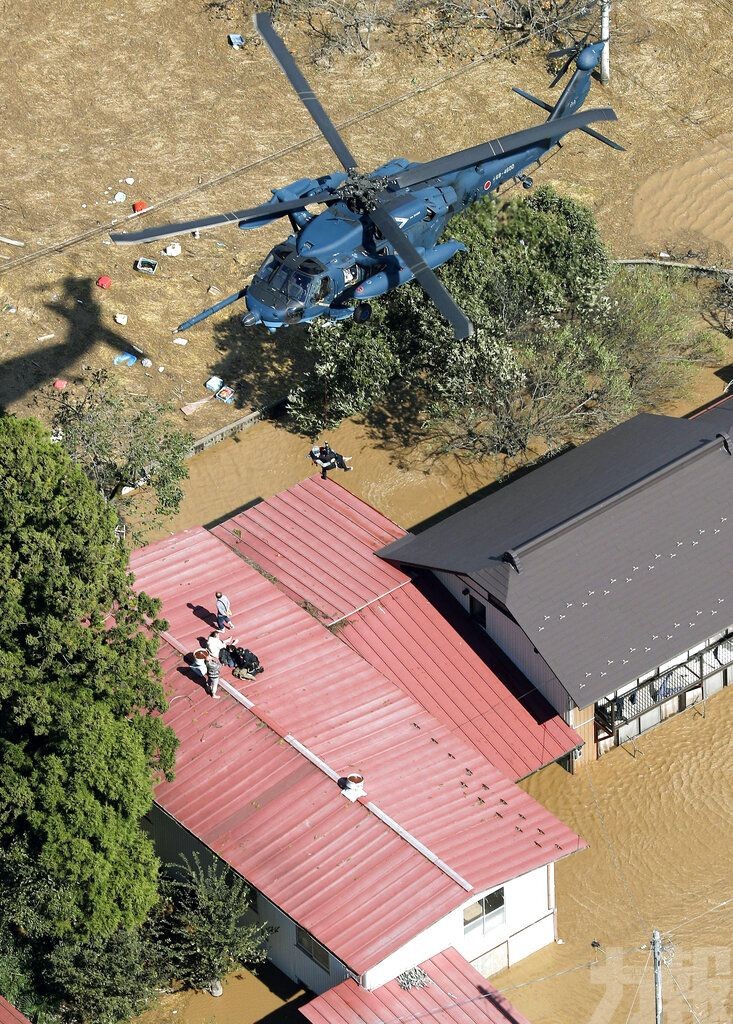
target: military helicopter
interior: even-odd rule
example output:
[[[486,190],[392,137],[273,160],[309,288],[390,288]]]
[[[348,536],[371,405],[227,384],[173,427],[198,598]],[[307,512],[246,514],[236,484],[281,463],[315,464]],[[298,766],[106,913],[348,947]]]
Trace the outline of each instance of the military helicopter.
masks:
[[[593,122],[617,119],[610,107],[575,113],[589,93],[592,72],[601,58],[603,41],[555,52],[552,57],[569,55],[554,85],[576,59],[576,69],[554,107],[519,89],[514,91],[550,113],[546,122],[421,164],[399,157],[366,174],[359,172],[355,159],[303,76],[267,14],[254,14],[255,27],[344,169],[319,178],[304,178],[272,192],[273,198],[261,206],[130,233],[111,234],[116,244],[146,243],[235,223],[241,229],[259,228],[287,215],[293,232],[271,250],[249,285],[182,324],[175,330],[183,331],[243,297],[248,311],[240,318],[244,326],[263,325],[270,331],[323,317],[338,321],[352,317],[359,323],[370,318],[370,301],[413,279],[419,283],[459,338],[471,337],[473,325],[433,272],[466,246],[455,240],[439,240],[450,218],[509,179],[519,179],[527,189],[533,182],[523,172],[576,128],[617,150],[623,148],[588,126]],[[319,213],[309,209],[318,204],[327,208]]]

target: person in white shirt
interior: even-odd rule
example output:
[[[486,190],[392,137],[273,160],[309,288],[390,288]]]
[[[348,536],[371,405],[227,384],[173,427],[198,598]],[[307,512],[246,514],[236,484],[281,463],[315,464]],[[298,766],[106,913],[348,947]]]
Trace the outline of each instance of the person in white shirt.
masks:
[[[207,640],[207,649],[211,657],[215,658],[223,664],[233,667],[234,662],[227,648],[237,645],[238,640],[231,637],[224,641],[221,636],[221,631],[217,629],[212,632]]]

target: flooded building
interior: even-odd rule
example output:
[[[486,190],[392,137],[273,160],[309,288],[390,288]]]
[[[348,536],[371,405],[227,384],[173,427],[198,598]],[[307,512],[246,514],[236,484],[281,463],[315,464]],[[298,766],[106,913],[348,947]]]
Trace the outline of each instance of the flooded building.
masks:
[[[379,555],[400,567],[429,569],[585,742],[574,758],[575,765],[630,739],[733,682],[733,402],[728,400],[692,420],[643,414],[536,468],[421,533],[391,542]]]
[[[253,886],[257,919],[273,926],[267,955],[284,973],[315,991],[358,1002],[367,1013],[372,1001],[420,990],[426,976],[436,999],[449,988],[475,1000],[478,1019],[495,1024],[525,1021],[483,978],[554,941],[556,922],[554,864],[587,844],[513,781],[577,746],[579,738],[542,699],[543,721],[529,717],[521,701],[496,689],[483,708],[472,743],[470,713],[426,708],[433,670],[414,660],[422,700],[394,681],[397,658],[426,642],[443,644],[408,575],[376,557],[373,551],[405,533],[331,481],[311,480],[212,529],[191,529],[135,553],[131,562],[138,587],[161,597],[167,623],[159,654],[170,704],[164,718],[179,737],[175,779],[158,785],[147,827],[164,862],[195,851],[225,861]],[[218,701],[209,697],[186,660],[212,629],[215,591],[224,589],[231,603],[235,635],[258,655],[265,671],[252,679],[237,679],[222,665]],[[323,519],[338,522],[343,549],[353,554],[339,564],[320,527]],[[447,632],[457,658],[480,689],[470,644]],[[397,622],[409,629],[403,608],[414,609],[418,640],[397,639]],[[391,621],[392,638],[383,643],[369,615]],[[398,596],[404,602],[391,620],[389,606]],[[313,1019],[326,1008],[316,1000]],[[510,761],[510,746],[521,753]]]

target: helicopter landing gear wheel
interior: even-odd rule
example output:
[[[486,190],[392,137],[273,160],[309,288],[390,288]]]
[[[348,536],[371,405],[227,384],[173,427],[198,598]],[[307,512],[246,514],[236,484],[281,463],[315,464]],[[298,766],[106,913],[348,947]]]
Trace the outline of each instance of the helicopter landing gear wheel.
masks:
[[[357,323],[363,323],[369,320],[372,314],[372,308],[370,303],[362,302],[356,305],[354,309],[353,320]]]

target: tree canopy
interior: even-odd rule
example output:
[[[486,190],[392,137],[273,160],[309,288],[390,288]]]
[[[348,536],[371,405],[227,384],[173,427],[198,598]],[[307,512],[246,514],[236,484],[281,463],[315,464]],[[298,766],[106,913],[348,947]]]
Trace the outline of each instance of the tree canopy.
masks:
[[[171,902],[171,912],[165,923],[165,936],[177,976],[182,980],[197,987],[208,987],[241,965],[262,963],[266,957],[266,941],[271,928],[248,919],[251,909],[251,890],[245,881],[217,858],[205,864],[195,852],[191,860],[182,854],[179,864],[171,865],[172,877],[166,884],[165,891]]]
[[[172,774],[175,738],[156,713],[166,708],[156,655],[159,634],[158,603],[133,591],[124,550],[114,533],[118,517],[81,470],[36,421],[1,416],[0,425],[0,699],[0,917],[20,935],[46,942],[69,934],[78,940],[140,925],[156,901],[158,862],[139,822],[151,805],[155,773]]]
[[[121,498],[124,487],[144,485],[152,500],[153,525],[178,511],[183,494],[180,483],[189,476],[185,459],[193,441],[192,436],[179,430],[170,420],[168,407],[147,398],[143,400],[123,393],[105,370],[95,370],[77,385],[59,392],[50,387],[42,394],[41,402],[51,413],[54,436],[80,466],[102,495],[121,509]]]
[[[686,361],[715,357],[712,335],[697,331],[687,285],[682,279],[614,268],[589,209],[542,186],[526,199],[516,198],[502,205],[487,198],[450,222],[450,234],[468,246],[438,272],[443,281],[477,327],[474,337],[459,342],[419,287],[414,284],[401,287],[375,304],[372,319],[364,324],[314,322],[307,337],[314,367],[289,396],[290,415],[296,427],[311,436],[359,411],[430,438],[435,449],[480,456],[498,452],[513,456],[523,452],[535,441],[545,448],[581,438],[642,408],[653,408],[683,384]]]

